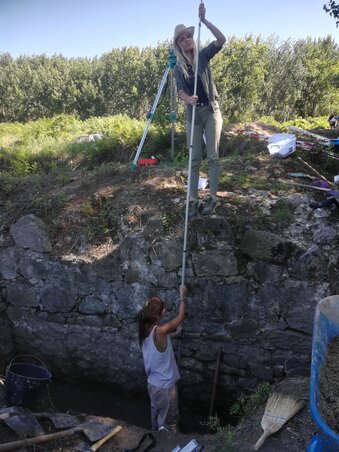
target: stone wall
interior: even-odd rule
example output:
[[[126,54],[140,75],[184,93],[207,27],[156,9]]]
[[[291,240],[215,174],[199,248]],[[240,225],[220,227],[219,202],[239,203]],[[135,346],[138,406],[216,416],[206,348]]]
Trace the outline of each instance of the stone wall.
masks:
[[[330,225],[315,217],[312,232],[305,241],[305,229],[300,229],[305,209],[300,198],[295,198],[296,221],[283,236],[258,230],[248,230],[240,239],[225,218],[216,216],[194,221],[190,227],[186,277],[189,297],[180,348],[180,363],[182,397],[201,403],[209,403],[218,349],[222,348],[218,387],[218,400],[223,402],[234,398],[245,390],[253,389],[261,382],[283,377],[309,374],[314,308],[319,299],[333,294],[335,287],[328,277],[329,268],[338,257],[336,242],[338,235],[337,225]],[[150,296],[157,294],[166,300],[168,318],[176,313],[182,261],[182,239],[177,237],[160,238],[154,243],[147,242],[142,231],[123,237],[112,253],[101,260],[89,263],[73,256],[56,259],[52,257],[51,246],[44,223],[33,215],[26,215],[11,227],[12,246],[0,248],[0,358],[3,363],[16,354],[23,353],[35,355],[43,360],[54,376],[87,378],[97,382],[117,383],[129,390],[144,389],[146,381],[137,336],[136,314]],[[179,348],[177,338],[173,348]]]

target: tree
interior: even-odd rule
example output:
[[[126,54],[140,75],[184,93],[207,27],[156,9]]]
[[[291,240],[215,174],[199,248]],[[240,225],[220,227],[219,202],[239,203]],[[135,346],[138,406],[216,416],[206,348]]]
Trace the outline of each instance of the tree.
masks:
[[[257,110],[264,87],[266,74],[265,61],[265,56],[268,51],[267,45],[258,37],[247,35],[245,38],[239,39],[233,36],[229,39],[227,44],[222,51],[218,53],[211,63],[212,70],[219,95],[223,111],[222,111],[224,119],[232,122],[250,120]]]
[[[336,25],[338,28],[339,22],[339,4],[338,4],[333,0],[331,0],[327,2],[323,7],[324,10],[336,19]]]
[[[62,114],[76,115],[83,120],[91,117],[123,114],[136,119],[147,118],[155,98],[168,61],[169,42],[164,42],[153,48],[126,47],[115,49],[96,59],[78,58],[68,59],[58,54],[50,58],[45,55],[25,56],[14,59],[9,54],[0,52],[0,122],[32,121],[42,117],[51,117]],[[289,40],[285,42],[274,36],[266,40],[256,36],[249,35],[244,38],[231,37],[222,50],[211,61],[213,76],[218,90],[223,119],[230,122],[250,121],[262,116],[272,116],[279,120],[287,120],[296,116],[310,116],[326,114],[331,110],[337,111],[339,99],[339,47],[330,36],[317,41],[309,39],[293,42]],[[154,119],[159,122],[169,121],[170,91],[168,86],[163,92]],[[177,102],[177,121],[184,121],[184,103]]]
[[[311,117],[323,115],[330,109],[331,101],[336,90],[334,87],[337,73],[338,75],[338,47],[333,38],[330,37],[314,40],[310,38],[306,40],[300,40],[296,42],[296,48],[299,54],[299,58],[306,72],[304,81],[305,81],[297,107],[299,115],[303,117]]]
[[[297,114],[297,104],[302,95],[302,92],[306,83],[306,74],[307,72],[297,46],[291,40],[281,41],[276,36],[272,36],[267,40],[268,51],[265,57],[266,74],[265,75],[264,87],[261,91],[261,97],[257,107],[258,116],[272,116],[279,121],[284,121],[291,118]]]

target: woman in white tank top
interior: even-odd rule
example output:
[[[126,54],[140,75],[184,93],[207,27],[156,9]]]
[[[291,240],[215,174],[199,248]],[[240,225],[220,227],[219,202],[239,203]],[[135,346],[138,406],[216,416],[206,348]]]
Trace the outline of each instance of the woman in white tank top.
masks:
[[[139,341],[142,351],[145,369],[147,376],[148,390],[151,401],[151,408],[152,430],[165,430],[176,431],[178,419],[178,397],[176,384],[180,377],[174,355],[171,340],[172,335],[178,333],[178,328],[184,319],[185,313],[185,300],[187,291],[186,287],[180,287],[180,301],[178,313],[176,317],[166,323],[160,324],[161,319],[165,313],[165,303],[160,297],[152,297],[138,313],[139,327]]]

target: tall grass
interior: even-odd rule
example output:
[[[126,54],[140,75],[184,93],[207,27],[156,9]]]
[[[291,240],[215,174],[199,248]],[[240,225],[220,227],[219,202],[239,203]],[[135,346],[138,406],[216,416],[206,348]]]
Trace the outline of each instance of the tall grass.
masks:
[[[111,161],[122,162],[130,161],[135,154],[138,145],[145,129],[146,121],[136,120],[122,114],[108,117],[92,117],[83,121],[76,116],[63,114],[50,118],[43,118],[23,124],[19,123],[0,123],[0,171],[4,171],[22,175],[39,172],[48,172],[52,169],[61,166],[69,166],[73,168],[81,162],[82,166],[91,168],[102,163]],[[156,154],[167,158],[170,147],[170,126],[155,121],[150,125],[143,149],[143,155],[148,156]],[[287,125],[293,125],[305,129],[327,128],[327,117],[301,119],[300,118],[280,124],[270,117],[262,117],[261,121],[276,125],[282,130],[287,130]],[[241,155],[243,147],[248,148],[249,143],[234,137],[233,141],[228,143],[232,150]],[[93,142],[77,142],[76,137],[93,133],[103,134],[104,139]],[[182,124],[178,124],[176,128],[182,132]]]
[[[288,131],[288,126],[292,126],[300,128],[306,130],[323,129],[327,129],[329,124],[328,123],[328,118],[323,116],[321,117],[315,117],[303,118],[297,117],[292,120],[287,121],[280,123],[270,116],[265,116],[259,119],[261,120],[259,121],[273,125],[274,125],[284,131]]]
[[[146,122],[130,118],[125,115],[118,115],[110,117],[93,117],[83,121],[72,115],[59,115],[52,118],[42,118],[36,121],[24,124],[16,123],[0,123],[0,170],[19,172],[21,174],[48,169],[52,163],[62,165],[69,162],[82,161],[91,166],[106,161],[126,161],[130,159],[132,153],[136,149],[145,128]],[[170,130],[166,130],[162,125],[151,124],[145,143],[145,148],[149,147],[153,152],[155,148],[159,153],[168,145],[170,138]],[[93,142],[77,142],[76,138],[81,135],[95,134],[102,134],[104,139]]]

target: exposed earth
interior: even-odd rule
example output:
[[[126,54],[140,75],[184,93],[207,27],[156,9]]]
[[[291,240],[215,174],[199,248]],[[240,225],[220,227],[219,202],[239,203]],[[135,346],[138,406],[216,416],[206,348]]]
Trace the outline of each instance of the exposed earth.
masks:
[[[332,340],[329,345],[320,376],[320,388],[319,403],[320,411],[328,426],[335,432],[339,434],[339,336],[335,336]]]
[[[109,254],[118,242],[121,231],[134,231],[142,228],[145,234],[151,237],[157,234],[170,235],[180,235],[182,231],[185,196],[185,183],[187,174],[185,164],[160,162],[159,166],[140,168],[132,173],[129,162],[116,162],[96,168],[86,168],[86,162],[75,162],[73,171],[63,172],[63,177],[50,175],[36,184],[33,180],[17,181],[16,186],[0,187],[1,199],[1,214],[0,246],[5,246],[9,240],[8,229],[18,218],[27,213],[34,213],[48,225],[55,256],[71,256],[89,262]],[[253,201],[258,191],[265,191],[271,199],[278,199],[283,194],[306,190],[294,183],[309,184],[304,178],[290,178],[288,172],[301,172],[310,174],[308,167],[293,154],[287,159],[274,159],[268,154],[265,141],[238,133],[239,126],[231,126],[223,134],[221,146],[221,174],[218,213],[227,215],[230,223],[236,224],[239,232],[250,225],[260,224],[276,232],[281,225],[267,222],[261,211],[253,206]],[[179,433],[173,436],[157,432],[153,434],[156,440],[155,452],[169,452],[177,445],[184,447],[193,437],[209,452],[233,451],[250,452],[263,431],[260,425],[264,409],[264,404],[259,410],[249,415],[227,432],[211,434]],[[293,388],[297,396],[305,400],[305,407],[297,414],[278,432],[267,439],[261,450],[265,452],[294,451],[305,451],[310,440],[318,431],[308,408],[308,380],[285,381],[289,389]],[[122,451],[136,446],[140,439],[148,430],[118,419],[112,420],[124,428],[113,439],[99,449],[103,451]],[[82,433],[78,433],[68,438],[19,449],[23,451],[76,451],[80,443],[90,444]],[[329,166],[326,158],[320,153],[301,153],[297,154],[307,161],[319,172],[332,182],[334,174],[339,174],[339,162],[331,161]],[[246,130],[265,135],[281,132],[276,127],[259,123],[252,123],[245,126]],[[22,439],[0,420],[0,444]],[[52,409],[45,395],[35,409],[39,412]],[[323,192],[307,191],[311,201],[324,199]],[[42,423],[46,433],[56,430],[49,421],[45,419]],[[111,423],[112,418],[96,416],[96,420]],[[203,163],[201,176],[207,177],[206,164]],[[201,190],[201,201],[208,195],[207,190]],[[339,215],[334,210],[333,221],[338,221]],[[326,130],[327,136],[334,137],[333,132]],[[90,415],[81,413],[81,419],[86,419]],[[144,412],[146,418],[150,413]]]
[[[119,234],[142,229],[147,239],[157,234],[181,236],[183,230],[184,206],[186,197],[185,186],[187,177],[186,162],[180,164],[180,158],[185,152],[184,135],[178,135],[178,162],[162,162],[157,166],[138,167],[135,171],[131,170],[129,154],[117,161],[103,162],[94,167],[86,161],[72,162],[73,170],[69,170],[69,162],[61,161],[59,171],[51,171],[43,178],[37,180],[32,177],[18,178],[7,185],[0,185],[0,218],[1,222],[0,237],[0,247],[7,244],[9,227],[25,214],[35,214],[47,224],[52,242],[53,252],[56,256],[75,256],[81,260],[92,261],[109,254],[119,240]],[[296,153],[285,159],[272,158],[268,153],[266,141],[255,136],[240,134],[241,129],[265,136],[280,132],[276,126],[255,122],[241,127],[237,125],[227,127],[223,133],[220,148],[220,175],[219,194],[220,204],[216,213],[226,216],[242,233],[242,227],[258,223],[264,227],[276,229],[272,224],[263,224],[262,212],[255,205],[256,192],[265,191],[271,200],[287,194],[306,191],[292,184],[297,183],[310,183],[309,179],[288,177],[289,172],[302,172],[316,178],[305,164],[297,159]],[[334,175],[339,173],[339,160],[328,159],[320,152],[313,153],[301,151],[299,155],[332,182]],[[324,193],[309,190],[310,201],[324,199]],[[206,161],[202,161],[201,177],[208,178]],[[337,136],[338,131],[327,130],[319,132],[332,137]],[[208,190],[200,190],[200,196],[202,203],[208,194]]]
[[[260,426],[264,407],[243,419],[241,423],[235,427],[231,427],[228,431],[211,434],[187,433],[170,434],[158,432],[152,432],[156,443],[152,451],[157,452],[170,452],[178,445],[182,447],[194,439],[200,444],[204,444],[204,450],[211,452],[230,452],[238,450],[242,452],[250,452],[263,431]],[[298,413],[277,433],[269,437],[261,448],[262,452],[293,451],[305,451],[308,443],[317,429],[311,417],[307,404],[309,380],[305,378],[301,379],[289,379],[271,389],[278,390],[281,395],[285,393],[305,402],[305,407]],[[123,429],[99,449],[106,452],[124,451],[135,447],[144,435],[151,432],[146,429],[116,418],[90,415],[69,410],[64,414],[76,416],[80,422],[94,421],[102,424],[115,426],[120,425]],[[71,436],[43,443],[14,449],[24,451],[58,451],[69,452],[83,449],[83,447],[93,445],[83,433],[76,433]],[[4,421],[0,421],[0,432],[1,444],[25,439],[24,435],[19,435],[6,425]],[[47,411],[51,413],[61,413],[52,409],[47,391],[40,396],[34,408],[34,412],[41,413]],[[46,434],[60,431],[65,429],[56,429],[49,418],[39,418],[39,422]],[[138,451],[143,451],[151,442],[151,438],[147,437]],[[0,405],[4,405],[3,394],[3,386],[0,385]],[[129,408],[133,409],[132,402]],[[145,417],[150,414],[145,412]]]

